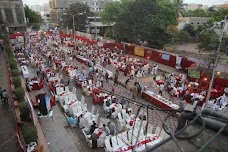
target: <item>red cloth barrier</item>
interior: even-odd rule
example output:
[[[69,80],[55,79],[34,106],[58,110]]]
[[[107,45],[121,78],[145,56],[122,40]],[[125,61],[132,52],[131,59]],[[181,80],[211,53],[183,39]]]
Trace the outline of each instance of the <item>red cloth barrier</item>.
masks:
[[[72,37],[71,36],[70,34],[60,34],[60,36],[59,34],[60,38]]]
[[[176,56],[168,53],[168,52],[165,54],[170,55],[170,56],[169,60],[162,59],[162,52],[159,52],[158,50],[151,48],[144,48],[144,58],[149,59],[162,64],[170,66],[175,68],[176,64]],[[105,48],[113,48],[124,49],[125,47],[125,51],[130,54],[134,54],[134,51],[136,46],[134,45],[127,45],[120,43],[104,43],[103,46]],[[190,67],[194,65],[194,62],[192,61],[190,61],[186,58],[182,58],[182,69],[185,69]],[[91,44],[97,44],[97,41],[92,41],[87,38],[81,36],[77,36],[76,35],[77,39],[83,40],[81,41],[87,42]]]
[[[92,40],[88,43],[90,43],[90,45],[97,45],[98,42],[94,40]]]
[[[228,79],[220,78],[216,77],[214,80],[214,87],[219,86],[220,87],[224,87],[224,88],[228,86]]]
[[[147,101],[148,101],[154,105],[162,109],[171,109],[173,108],[169,106],[162,102],[161,102],[158,100],[149,95],[144,92],[142,92],[142,98],[146,100]]]
[[[183,57],[181,61],[181,66],[183,70],[187,70],[187,68],[194,67],[196,65],[195,62],[189,60],[185,57]]]
[[[15,39],[19,36],[23,36],[23,34],[19,33],[15,33],[17,34],[10,34],[9,37],[11,39]]]
[[[124,49],[124,45],[121,43],[104,43],[103,46],[105,48],[113,48]]]

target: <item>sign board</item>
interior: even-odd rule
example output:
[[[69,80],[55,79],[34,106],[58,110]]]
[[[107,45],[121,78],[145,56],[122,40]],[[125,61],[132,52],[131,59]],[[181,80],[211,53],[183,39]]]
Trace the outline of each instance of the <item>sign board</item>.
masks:
[[[189,77],[193,77],[199,79],[200,77],[200,72],[192,69],[189,69],[188,71],[188,75]]]
[[[162,59],[166,60],[170,60],[170,55],[168,54],[164,54],[163,52],[162,57]]]
[[[139,47],[135,47],[134,54],[140,56],[144,56],[144,49]]]
[[[45,97],[46,106],[47,112],[48,114],[51,110],[51,107],[50,98],[47,94]]]
[[[23,43],[24,41],[24,36],[18,36],[17,38],[18,42],[19,42]]]

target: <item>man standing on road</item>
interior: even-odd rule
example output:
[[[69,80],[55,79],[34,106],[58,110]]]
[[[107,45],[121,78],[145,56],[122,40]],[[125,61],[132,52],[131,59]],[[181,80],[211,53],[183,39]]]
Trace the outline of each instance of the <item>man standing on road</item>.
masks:
[[[3,90],[1,86],[0,89],[0,95],[1,101],[3,99],[2,96]]]
[[[2,93],[2,98],[3,100],[2,99],[2,104],[8,104],[8,95],[5,89],[4,90]]]
[[[109,75],[107,71],[105,74],[106,83],[108,83],[108,81],[109,77],[108,79]]]
[[[118,87],[118,77],[117,72],[114,77],[114,86],[116,86],[116,83]]]

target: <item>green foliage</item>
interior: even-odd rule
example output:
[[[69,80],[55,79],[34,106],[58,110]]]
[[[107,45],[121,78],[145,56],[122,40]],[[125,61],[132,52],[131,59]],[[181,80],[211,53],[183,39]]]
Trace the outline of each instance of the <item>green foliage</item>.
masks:
[[[38,136],[36,126],[35,128],[34,124],[30,123],[26,123],[22,125],[20,129],[23,135],[24,139],[27,145],[28,144],[32,142],[37,142]]]
[[[19,107],[21,120],[26,122],[30,122],[31,121],[30,114],[30,109],[27,102],[24,101],[20,103]]]
[[[101,14],[101,18],[104,23],[115,22],[115,24],[112,28],[107,30],[107,35],[114,39],[118,41],[123,41],[138,44],[140,44],[142,40],[147,42],[147,46],[157,48],[161,48],[168,42],[171,37],[170,33],[168,31],[168,27],[171,25],[176,25],[177,21],[175,9],[175,5],[169,0],[121,0],[122,1],[111,2],[106,5],[103,12]]]
[[[7,54],[12,53],[13,53],[12,50],[11,46],[7,46],[6,48],[6,52]]]
[[[211,17],[211,14],[209,12],[202,9],[197,9],[192,11],[190,10],[185,12],[184,15],[186,17]]]
[[[19,88],[15,88],[14,93],[18,102],[25,100],[24,99],[24,97],[25,93],[23,88],[21,87],[17,87]]]
[[[11,58],[9,57],[14,58],[14,55],[12,51],[8,51],[10,52],[5,52],[8,54],[8,58]]]
[[[12,77],[16,77],[19,76],[19,72],[18,68],[11,70],[11,73]]]
[[[191,39],[191,35],[186,31],[179,31],[178,34],[178,41],[182,43],[183,42],[190,42]]]
[[[15,76],[17,77],[13,77],[13,83],[15,87],[16,88],[21,87],[21,80],[19,76]]]
[[[178,18],[181,16],[179,15],[186,16],[184,15],[185,11],[182,6],[183,2],[183,0],[172,0],[173,4],[174,4],[175,8],[176,17]]]
[[[75,30],[77,30],[81,31],[85,30],[85,28],[87,17],[93,15],[90,11],[89,7],[85,4],[78,2],[71,4],[69,9],[66,10],[63,14],[62,23],[64,27],[68,27],[72,29],[73,29],[73,16],[74,14],[75,26]]]
[[[187,24],[185,25],[183,30],[187,32],[193,37],[195,37],[196,33],[195,32],[194,27],[189,24]]]
[[[201,31],[200,37],[200,41],[199,48],[203,51],[211,51],[216,50],[217,46],[218,48],[219,39],[218,35],[213,31],[215,30],[206,30],[202,32]]]
[[[24,8],[26,18],[28,18],[30,24],[31,23],[41,23],[42,21],[41,15],[38,13],[30,9],[28,5],[25,5]]]
[[[219,21],[224,20],[224,18],[228,13],[228,8],[223,8],[225,9],[219,9],[218,12],[214,13],[213,18],[215,21]]]
[[[38,25],[33,25],[32,28],[34,30],[39,30],[40,28],[40,26]]]
[[[209,29],[211,27],[210,23],[206,23],[208,24],[204,24],[199,26],[198,27],[195,31],[195,34],[199,36],[201,32],[203,32],[205,30]]]
[[[120,15],[122,15],[125,11],[130,3],[134,2],[134,0],[121,0],[119,1],[111,1],[106,4],[104,10],[100,15],[101,19],[102,22],[107,24],[117,22]]]
[[[12,57],[9,61],[9,63],[11,70],[18,68],[17,67],[17,63]]]

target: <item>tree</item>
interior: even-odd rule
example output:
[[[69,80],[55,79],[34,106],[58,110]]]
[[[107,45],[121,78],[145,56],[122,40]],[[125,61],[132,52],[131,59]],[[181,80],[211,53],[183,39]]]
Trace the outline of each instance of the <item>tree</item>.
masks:
[[[170,33],[168,31],[168,27],[171,25],[176,25],[177,21],[174,4],[169,0],[134,0],[136,1],[128,0],[123,0],[120,2],[115,2],[115,4],[107,4],[101,16],[103,21],[112,21],[116,23],[113,27],[113,31],[111,36],[117,40],[122,41],[138,44],[142,41],[146,41],[148,46],[156,48],[163,48],[164,44],[168,42],[171,37]],[[113,5],[119,9],[114,9],[108,8]],[[106,19],[109,15],[112,20]],[[113,11],[107,11],[111,9]],[[117,11],[117,13],[113,12]]]
[[[119,31],[117,29],[118,26],[123,26],[124,28],[119,30],[121,30],[128,29],[127,25],[125,23],[120,21],[125,20],[124,13],[126,13],[128,9],[129,4],[134,2],[134,0],[120,0],[118,1],[111,1],[106,4],[104,8],[104,11],[100,14],[101,20],[104,23],[110,25],[113,23],[117,24],[113,27],[108,27],[105,32],[105,36],[108,36],[114,39],[117,39],[117,34],[116,36],[115,31]],[[128,19],[128,18],[129,17],[125,18]],[[126,37],[123,35],[122,35],[122,36]],[[125,24],[126,26],[124,26]]]
[[[185,13],[184,14],[185,11],[183,7],[182,8],[183,2],[183,0],[172,0],[172,2],[173,2],[175,6],[176,16],[178,18],[180,17],[180,13],[183,17]]]
[[[30,9],[28,5],[25,5],[24,8],[26,19],[28,19],[28,22],[31,23],[41,23],[42,21],[41,15],[38,13]]]
[[[206,30],[202,32],[201,31],[200,37],[200,41],[199,48],[203,51],[213,51],[217,49],[218,48],[219,38],[217,34],[215,33],[213,29],[209,29],[207,30]]]
[[[85,29],[85,28],[87,17],[93,15],[93,13],[91,13],[89,7],[85,4],[78,2],[70,5],[69,9],[65,11],[62,15],[63,15],[62,22],[64,27],[68,27],[72,29],[73,29],[73,16],[74,14],[75,26],[75,30],[84,31]]]
[[[209,17],[209,16],[208,12],[206,12],[202,9],[197,9],[195,10],[194,10],[190,13],[193,15],[189,17]]]
[[[214,13],[213,17],[215,21],[219,21],[224,20],[224,18],[228,13],[228,8],[224,9],[220,9],[215,13]]]
[[[183,29],[183,30],[188,32],[192,37],[195,37],[196,31],[195,33],[194,27],[189,24],[186,24]]]
[[[107,24],[117,22],[117,20],[120,15],[122,7],[122,3],[119,1],[112,1],[108,2],[105,6],[104,11],[100,14],[101,18],[101,20],[102,22]]]
[[[191,35],[186,31],[179,31],[178,34],[178,41],[182,43],[185,42],[189,42],[191,39]]]

